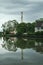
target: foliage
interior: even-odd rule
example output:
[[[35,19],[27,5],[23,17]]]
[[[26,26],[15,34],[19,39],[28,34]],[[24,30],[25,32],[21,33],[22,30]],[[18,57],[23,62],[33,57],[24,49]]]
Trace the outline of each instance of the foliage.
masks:
[[[27,33],[29,34],[34,33],[35,29],[35,23],[27,23]]]
[[[17,29],[16,29],[18,34],[22,34],[25,33],[27,28],[26,23],[20,23],[19,25],[18,23]]]
[[[39,35],[43,35],[43,32],[35,32],[35,27],[36,23],[35,22],[31,23],[24,23],[24,22],[17,24],[19,23],[15,20],[11,20],[13,21],[9,21],[3,24],[2,23],[3,32],[4,34],[8,34],[13,31],[16,31],[18,33],[16,35],[20,36],[21,34],[21,36],[26,33],[26,35],[29,34],[27,35],[32,34]],[[38,22],[43,22],[43,18],[42,18],[38,20],[35,21]]]
[[[37,35],[43,35],[43,31],[39,31],[34,33]]]
[[[7,34],[11,32],[9,31],[13,31],[16,30],[16,29],[18,22],[15,20],[11,20],[13,21],[9,21],[3,24],[2,25],[3,30],[4,34]]]
[[[4,32],[0,32],[0,37],[2,37],[3,33]]]

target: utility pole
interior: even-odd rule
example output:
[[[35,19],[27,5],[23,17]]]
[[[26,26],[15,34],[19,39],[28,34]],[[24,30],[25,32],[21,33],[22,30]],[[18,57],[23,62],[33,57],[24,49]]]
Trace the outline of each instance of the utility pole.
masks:
[[[23,12],[21,12],[21,24],[23,21]]]

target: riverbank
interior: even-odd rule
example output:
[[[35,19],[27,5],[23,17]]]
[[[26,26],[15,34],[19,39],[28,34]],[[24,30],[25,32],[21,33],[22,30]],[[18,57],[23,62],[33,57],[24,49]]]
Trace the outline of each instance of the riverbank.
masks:
[[[29,34],[3,34],[3,32],[0,32],[0,37],[23,37],[34,38],[43,38],[43,33],[38,33],[40,32]]]
[[[32,39],[36,38],[35,39],[39,38],[43,38],[43,35],[37,35],[33,34],[25,35],[21,35],[11,34],[7,34],[5,35],[1,35],[4,37],[22,37],[31,39],[34,38]]]

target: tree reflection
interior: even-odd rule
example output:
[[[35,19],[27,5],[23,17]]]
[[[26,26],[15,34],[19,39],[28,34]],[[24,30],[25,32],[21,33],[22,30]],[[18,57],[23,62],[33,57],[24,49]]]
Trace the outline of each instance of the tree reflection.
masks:
[[[16,41],[16,38],[5,38],[4,36],[3,40],[4,39],[3,43],[5,43],[1,46],[10,51],[16,51],[17,49],[16,44],[15,46]]]
[[[10,37],[8,38],[4,37],[3,40],[4,40],[3,43],[5,43],[1,46],[10,51],[15,51],[16,52],[19,47],[21,50],[21,58],[23,61],[23,50],[26,49],[31,49],[31,48],[37,52],[39,52],[43,53],[43,39],[27,39],[29,38],[25,39],[27,38],[22,38]]]
[[[37,52],[43,53],[43,39],[36,39],[35,44],[35,48],[34,48],[36,51]]]

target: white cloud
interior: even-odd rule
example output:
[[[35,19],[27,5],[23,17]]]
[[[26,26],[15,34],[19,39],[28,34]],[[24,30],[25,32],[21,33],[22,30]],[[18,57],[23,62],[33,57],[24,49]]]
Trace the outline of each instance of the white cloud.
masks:
[[[24,13],[24,21],[28,22],[29,21],[33,21],[37,19],[38,18],[43,17],[43,0],[0,0],[0,26],[1,26],[3,22],[4,24],[4,22],[9,20],[12,19],[17,19],[15,20],[20,21],[20,14],[21,16],[20,12],[23,11]]]
[[[43,1],[43,0],[26,0],[28,1],[35,2],[39,2]]]

